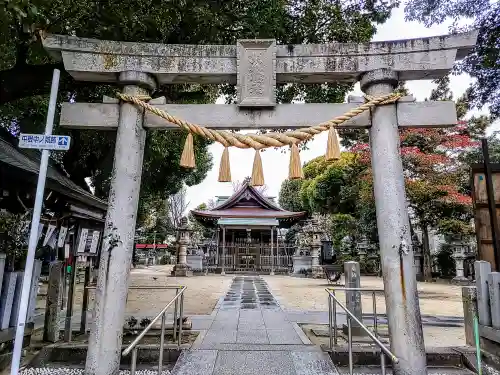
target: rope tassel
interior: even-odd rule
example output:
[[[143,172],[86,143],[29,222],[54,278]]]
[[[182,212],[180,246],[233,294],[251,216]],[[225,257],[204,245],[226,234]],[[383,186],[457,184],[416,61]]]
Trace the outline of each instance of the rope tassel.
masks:
[[[230,168],[229,151],[228,147],[225,147],[221,159],[219,171],[219,176],[218,181],[221,182],[231,182],[231,172]]]
[[[332,126],[331,126],[328,133],[327,148],[326,154],[325,157],[326,160],[336,160],[340,159],[340,146],[336,129]]]
[[[257,148],[256,150],[253,166],[251,181],[251,186],[263,186],[264,184],[264,179],[262,163],[260,152]]]
[[[304,178],[304,176],[300,159],[300,155],[299,150],[296,144],[294,142],[291,147],[290,161],[289,168],[289,179],[300,179]]]
[[[180,161],[180,166],[187,168],[194,169],[196,166],[195,161],[194,146],[193,135],[190,133],[188,133]]]

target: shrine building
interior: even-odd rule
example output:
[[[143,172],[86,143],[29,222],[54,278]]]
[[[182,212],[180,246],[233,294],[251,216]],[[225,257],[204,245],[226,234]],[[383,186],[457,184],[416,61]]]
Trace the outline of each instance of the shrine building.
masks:
[[[191,210],[192,215],[204,226],[216,228],[216,240],[217,248],[209,254],[208,265],[220,272],[250,271],[259,272],[285,272],[291,268],[295,247],[287,245],[280,239],[279,230],[283,228],[288,228],[306,217],[306,212],[293,212],[281,209],[275,202],[273,198],[266,197],[246,181],[239,190],[229,197],[217,197],[216,207],[209,210]]]

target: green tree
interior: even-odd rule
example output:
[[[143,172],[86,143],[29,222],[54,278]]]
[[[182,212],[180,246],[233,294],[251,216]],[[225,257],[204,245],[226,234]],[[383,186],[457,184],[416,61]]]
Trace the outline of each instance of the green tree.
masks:
[[[0,124],[14,132],[39,132],[43,127],[52,71],[55,67],[63,70],[62,64],[54,61],[43,50],[39,38],[45,32],[114,40],[139,42],[209,44],[234,44],[237,38],[275,38],[281,44],[330,42],[367,42],[377,30],[375,24],[385,22],[393,6],[381,1],[356,1],[344,3],[324,0],[266,0],[252,1],[188,0],[180,2],[157,2],[150,0],[102,1],[92,0],[77,0],[73,2],[37,0],[5,0],[0,11],[0,83]],[[183,184],[192,185],[199,183],[213,164],[207,152],[208,141],[195,139],[197,169],[193,171],[182,169],[178,164],[184,138],[183,133],[167,132],[148,132],[141,192],[142,199],[157,200],[175,193]],[[107,197],[114,152],[114,134],[89,131],[72,131],[72,149],[58,158],[68,173],[79,184],[85,188],[85,179],[89,177],[98,197]],[[154,96],[165,96],[168,102],[185,103],[213,102],[219,94],[225,93],[234,99],[234,86],[213,87],[200,85],[165,85],[158,89]],[[291,85],[280,87],[278,97],[280,101],[287,102],[299,97],[309,102],[341,101],[350,85],[329,84],[325,85]],[[104,94],[111,95],[116,87],[76,81],[63,72],[60,88],[60,100],[99,102]],[[65,130],[57,129],[60,134]]]
[[[452,31],[464,31],[458,26],[460,21],[469,21],[469,28],[479,30],[477,45],[470,55],[457,65],[456,71],[470,74],[476,80],[472,83],[469,95],[472,105],[478,108],[488,104],[492,114],[496,119],[500,114],[500,10],[500,2],[487,0],[410,0],[405,7],[406,20],[415,20],[423,23],[428,27],[449,20],[453,21]]]
[[[298,212],[305,211],[301,201],[297,197],[299,196],[302,183],[302,181],[297,179],[293,180],[287,180],[289,179],[283,181],[280,190],[279,199],[278,201],[281,208],[294,212]]]

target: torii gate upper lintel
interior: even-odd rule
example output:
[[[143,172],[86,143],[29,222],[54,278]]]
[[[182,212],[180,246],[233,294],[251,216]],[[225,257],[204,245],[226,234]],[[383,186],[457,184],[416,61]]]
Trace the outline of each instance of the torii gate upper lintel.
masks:
[[[167,105],[160,99],[151,102],[173,115],[214,128],[298,128],[326,120],[351,109],[359,99],[343,104],[276,104],[275,89],[277,83],[361,82],[362,91],[371,96],[389,94],[394,90],[399,80],[437,79],[450,71],[456,59],[460,59],[474,47],[478,32],[473,31],[468,33],[418,39],[358,44],[346,43],[286,46],[276,45],[275,40],[239,40],[235,46],[168,45],[103,41],[64,36],[50,35],[44,37],[43,46],[55,57],[63,61],[67,71],[77,80],[119,83],[127,95],[142,95],[150,93],[159,85],[178,83],[232,83],[238,86],[238,104],[230,106],[218,105]],[[397,103],[378,107],[346,122],[343,126],[369,128],[374,191],[391,347],[399,362],[393,366],[396,375],[426,375],[426,362],[406,202],[402,164],[399,149],[398,127],[447,126],[457,124],[454,102],[416,102],[406,96]],[[121,339],[142,169],[146,128],[174,128],[170,124],[134,105],[105,98],[102,104],[64,103],[60,125],[76,128],[117,129],[115,157],[106,222],[107,234],[119,239],[117,247],[111,251],[104,244],[100,264],[95,311],[96,321],[91,333],[86,366],[86,375],[114,375],[119,369]]]

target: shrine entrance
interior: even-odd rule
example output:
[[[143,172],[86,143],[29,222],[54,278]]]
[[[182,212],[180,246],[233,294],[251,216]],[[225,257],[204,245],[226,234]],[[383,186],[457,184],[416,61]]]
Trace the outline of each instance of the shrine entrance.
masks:
[[[182,167],[195,168],[193,134],[218,142],[225,146],[218,181],[230,182],[229,147],[255,149],[252,185],[264,185],[264,179],[260,151],[270,147],[290,147],[289,178],[303,178],[298,145],[322,132],[329,132],[325,158],[339,157],[335,128],[369,128],[374,193],[391,347],[399,361],[394,367],[395,375],[426,374],[426,359],[416,280],[398,132],[400,128],[453,126],[457,124],[455,103],[443,101],[416,102],[412,96],[403,97],[395,91],[400,81],[437,79],[447,74],[453,67],[455,60],[465,57],[476,44],[478,30],[467,33],[418,39],[357,44],[339,43],[296,45],[277,45],[274,39],[237,40],[236,45],[215,46],[169,45],[104,41],[67,36],[43,34],[43,47],[77,80],[119,84],[123,87],[117,98],[103,97],[103,103],[64,103],[61,112],[60,126],[115,131],[117,136],[106,223],[95,304],[96,318],[88,347],[86,375],[110,375],[118,373],[130,267],[133,247],[147,129],[182,129],[188,134],[181,162]],[[278,104],[276,96],[276,85],[292,83],[313,84],[359,82],[365,97],[348,97],[348,103]],[[158,86],[184,83],[221,84],[236,85],[237,104],[220,105],[214,104],[166,104],[166,98],[150,98]],[[265,256],[253,257],[250,247],[237,262],[246,266],[265,261]],[[297,214],[279,210],[280,217],[268,215],[262,218],[278,220],[278,224],[298,219]],[[242,129],[294,129],[282,132],[240,134],[231,131]],[[232,219],[248,219],[253,207],[241,207]],[[219,243],[221,274],[229,257]],[[278,259],[271,240],[271,270]],[[226,236],[222,215],[214,220]],[[179,254],[179,267],[186,267],[186,257]]]

